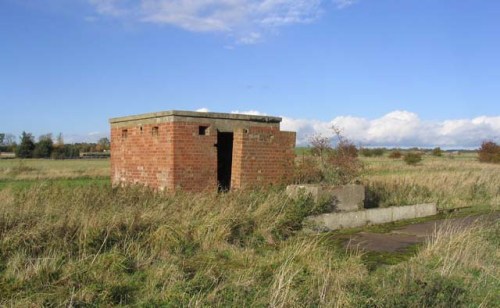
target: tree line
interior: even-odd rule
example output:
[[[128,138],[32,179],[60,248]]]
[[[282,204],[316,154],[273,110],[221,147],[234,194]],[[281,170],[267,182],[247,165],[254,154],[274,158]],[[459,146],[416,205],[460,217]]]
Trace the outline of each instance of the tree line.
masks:
[[[108,138],[102,138],[96,143],[82,143],[64,144],[63,134],[59,134],[54,140],[52,133],[40,135],[37,139],[30,133],[24,131],[19,138],[19,143],[16,142],[16,137],[11,134],[0,133],[0,152],[14,152],[17,158],[41,158],[64,159],[79,158],[81,152],[104,152],[109,150],[110,146],[110,142]]]

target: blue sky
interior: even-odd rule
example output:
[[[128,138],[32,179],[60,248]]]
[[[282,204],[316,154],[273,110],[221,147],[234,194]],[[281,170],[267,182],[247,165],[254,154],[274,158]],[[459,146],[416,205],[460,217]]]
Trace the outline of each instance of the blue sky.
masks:
[[[0,132],[19,134],[23,129],[38,135],[49,132],[65,134],[67,140],[92,140],[108,133],[108,118],[118,116],[172,109],[249,112],[283,116],[285,129],[299,131],[298,143],[306,143],[309,135],[316,133],[329,134],[331,124],[342,126],[349,137],[360,143],[371,145],[431,146],[436,145],[474,147],[483,139],[500,140],[500,1],[491,0],[206,0],[0,0]]]

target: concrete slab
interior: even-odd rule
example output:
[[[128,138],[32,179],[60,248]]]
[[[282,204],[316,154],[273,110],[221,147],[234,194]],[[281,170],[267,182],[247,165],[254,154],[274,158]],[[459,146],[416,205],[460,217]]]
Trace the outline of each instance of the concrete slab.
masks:
[[[366,213],[367,224],[381,224],[391,222],[393,221],[393,208],[380,208],[378,209],[370,209],[365,211]]]
[[[382,224],[407,219],[411,219],[419,217],[433,216],[437,213],[436,204],[418,204],[416,205],[371,209],[358,211],[348,212],[331,213],[308,217],[307,220],[309,225],[317,225],[312,230],[335,230],[347,228],[353,228],[370,224]]]
[[[310,195],[315,202],[325,202],[330,203],[332,209],[336,212],[347,212],[356,211],[364,208],[365,192],[364,186],[352,184],[352,185],[337,186],[313,184],[306,184],[302,185],[289,185],[286,189],[287,195],[294,199],[303,194],[303,195]]]

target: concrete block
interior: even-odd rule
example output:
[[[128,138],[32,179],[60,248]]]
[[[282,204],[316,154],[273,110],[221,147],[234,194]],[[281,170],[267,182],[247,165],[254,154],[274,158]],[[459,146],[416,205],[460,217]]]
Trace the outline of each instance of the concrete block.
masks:
[[[415,217],[425,217],[430,216],[437,215],[437,207],[435,203],[432,203],[428,204],[421,204],[415,205],[416,215]]]
[[[416,211],[415,206],[409,205],[411,206],[398,206],[392,207],[393,217],[393,221],[396,221],[408,219],[412,219],[416,217]]]
[[[304,185],[289,185],[286,190],[287,194],[292,198],[296,198],[302,194],[310,195],[315,202],[327,202],[331,203],[331,206],[334,211],[343,212],[357,211],[364,208],[365,188],[361,185],[352,185],[336,186],[313,184],[306,184]]]
[[[437,209],[435,204],[421,204],[417,205],[372,209],[349,212],[345,212],[331,213],[307,217],[305,221],[305,226],[315,231],[331,231],[346,228],[353,228],[363,226],[369,224],[379,224],[414,218],[432,216],[437,214]]]
[[[307,218],[305,224],[314,226],[313,229],[319,231],[332,230],[336,230],[346,228],[352,228],[362,226],[366,224],[366,211],[355,211],[357,212],[336,213],[332,213],[319,215],[315,216],[311,216]]]
[[[393,221],[392,216],[392,208],[390,207],[388,208],[382,208],[365,210],[367,223],[372,224],[379,224],[391,222]]]
[[[363,185],[359,185],[351,184],[353,185],[348,185],[333,187],[324,188],[334,201],[335,209],[342,212],[356,211],[364,208],[365,193],[365,189]]]

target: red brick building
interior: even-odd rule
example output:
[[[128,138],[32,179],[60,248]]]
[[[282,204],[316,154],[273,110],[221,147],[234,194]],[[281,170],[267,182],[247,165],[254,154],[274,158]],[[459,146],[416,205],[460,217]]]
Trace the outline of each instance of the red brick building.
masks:
[[[207,189],[236,189],[257,185],[278,184],[286,181],[292,176],[294,160],[295,133],[280,131],[281,118],[276,117],[232,114],[178,111],[168,111],[110,119],[111,131],[111,159],[112,179],[113,185],[126,184],[140,184],[159,189],[172,191],[178,189],[190,191],[201,191]]]

